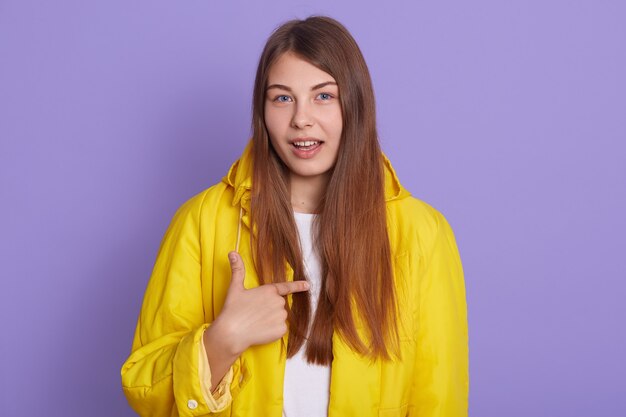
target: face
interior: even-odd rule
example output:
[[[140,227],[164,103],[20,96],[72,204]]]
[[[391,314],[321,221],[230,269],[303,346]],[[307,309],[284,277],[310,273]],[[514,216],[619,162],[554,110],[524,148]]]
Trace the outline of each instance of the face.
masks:
[[[274,149],[290,171],[291,179],[296,176],[303,180],[327,178],[336,161],[342,130],[342,115],[338,87],[335,80],[332,76],[293,54],[288,52],[282,55],[270,68],[265,97],[265,123]]]

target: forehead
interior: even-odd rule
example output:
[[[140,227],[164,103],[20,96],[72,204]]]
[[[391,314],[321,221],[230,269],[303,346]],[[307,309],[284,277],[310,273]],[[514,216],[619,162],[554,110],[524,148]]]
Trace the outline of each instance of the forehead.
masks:
[[[309,62],[290,52],[281,55],[269,68],[267,85],[276,84],[281,84],[296,88],[299,87],[309,87],[321,83],[331,81],[336,81],[331,75],[313,65]]]

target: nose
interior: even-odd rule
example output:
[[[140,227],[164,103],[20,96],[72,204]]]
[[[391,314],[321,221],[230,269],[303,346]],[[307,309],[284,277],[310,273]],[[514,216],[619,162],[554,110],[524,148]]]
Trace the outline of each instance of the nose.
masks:
[[[305,127],[313,125],[312,119],[313,121],[312,115],[309,108],[307,103],[301,102],[296,104],[294,112],[292,119],[292,127],[301,129]]]

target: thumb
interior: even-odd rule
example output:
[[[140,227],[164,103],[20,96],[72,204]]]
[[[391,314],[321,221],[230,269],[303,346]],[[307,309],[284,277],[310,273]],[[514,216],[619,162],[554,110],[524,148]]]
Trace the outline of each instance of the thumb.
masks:
[[[240,255],[235,251],[231,251],[228,255],[229,260],[231,268],[231,287],[239,289],[244,289],[245,268],[243,262]]]

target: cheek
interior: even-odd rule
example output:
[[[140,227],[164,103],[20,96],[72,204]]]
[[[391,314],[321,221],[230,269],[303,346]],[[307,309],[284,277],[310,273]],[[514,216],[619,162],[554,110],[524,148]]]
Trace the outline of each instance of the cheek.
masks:
[[[337,128],[340,133],[341,133],[342,129],[343,129],[343,125],[342,118],[341,114],[340,114],[337,120]]]
[[[264,113],[264,120],[266,127],[270,133],[273,129],[274,124],[275,126],[274,116],[272,112],[266,109]]]
[[[342,132],[343,128],[343,125],[342,116],[340,112],[337,116],[336,114],[335,117],[332,122],[332,125],[334,133],[338,136],[340,136]]]
[[[269,131],[275,134],[278,134],[285,129],[288,125],[288,115],[284,112],[269,110],[265,110],[265,123],[268,130]]]
[[[282,140],[280,140],[283,136],[283,128],[279,116],[276,112],[266,111],[265,114],[265,125],[269,136],[270,142],[275,151],[279,154],[280,158],[283,159],[281,155],[282,155],[283,151],[281,147]]]
[[[317,118],[322,126],[330,133],[332,132],[341,131],[342,127],[342,115],[340,109],[332,108],[329,107],[321,110],[317,115]]]

